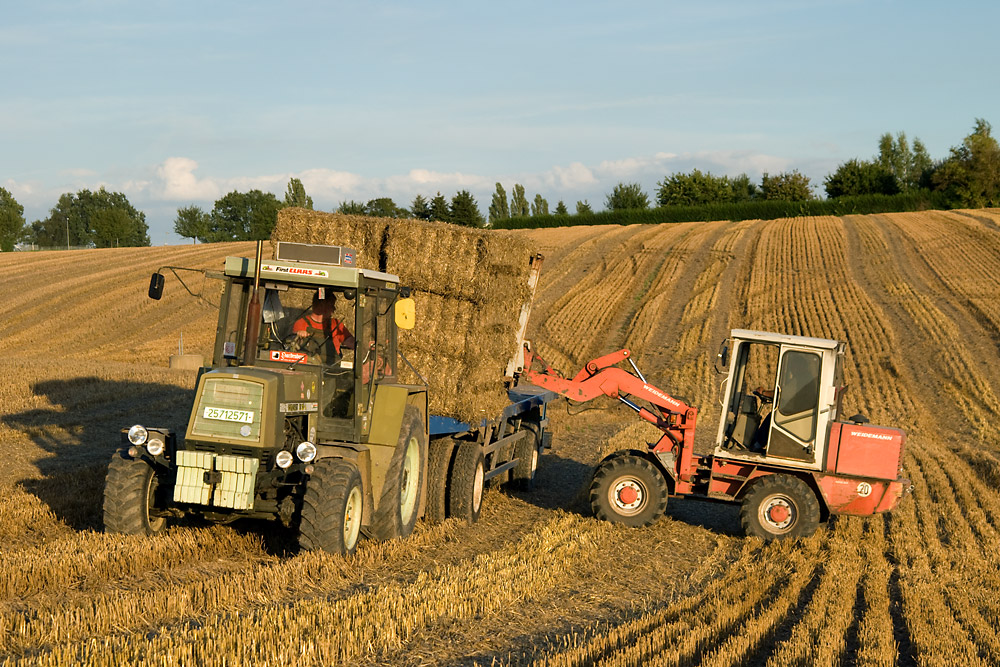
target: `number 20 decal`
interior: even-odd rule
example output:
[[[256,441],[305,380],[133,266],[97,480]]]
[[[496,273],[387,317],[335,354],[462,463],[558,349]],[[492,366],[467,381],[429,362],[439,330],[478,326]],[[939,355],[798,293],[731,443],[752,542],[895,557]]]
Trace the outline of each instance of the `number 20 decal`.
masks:
[[[866,482],[860,482],[857,487],[857,492],[860,497],[867,497],[872,493],[872,488],[870,484]]]

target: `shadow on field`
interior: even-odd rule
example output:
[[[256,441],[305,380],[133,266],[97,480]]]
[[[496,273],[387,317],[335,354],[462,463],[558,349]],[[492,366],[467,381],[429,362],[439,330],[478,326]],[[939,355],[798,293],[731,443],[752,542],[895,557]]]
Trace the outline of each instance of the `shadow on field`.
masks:
[[[91,377],[39,381],[32,386],[34,395],[45,399],[51,406],[1,416],[0,421],[28,437],[42,450],[33,462],[42,476],[18,480],[20,486],[46,504],[60,520],[75,529],[101,529],[104,480],[111,455],[121,444],[120,430],[136,423],[182,429],[188,417],[193,391],[173,385]]]

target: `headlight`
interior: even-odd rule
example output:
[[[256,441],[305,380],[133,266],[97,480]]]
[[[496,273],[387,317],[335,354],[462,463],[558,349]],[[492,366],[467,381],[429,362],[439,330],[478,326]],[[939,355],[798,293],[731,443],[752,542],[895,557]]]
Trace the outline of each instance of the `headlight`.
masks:
[[[316,457],[317,451],[316,446],[312,443],[308,441],[304,441],[297,446],[295,453],[299,460],[307,463],[312,461]]]
[[[129,429],[127,437],[130,442],[134,445],[142,445],[147,441],[148,435],[147,429],[141,425],[137,424]]]
[[[158,437],[151,437],[146,444],[146,449],[148,453],[154,456],[158,456],[163,453],[165,446],[164,441]]]
[[[286,450],[280,450],[275,457],[275,462],[278,467],[284,469],[288,468],[292,464],[293,460],[292,453]]]

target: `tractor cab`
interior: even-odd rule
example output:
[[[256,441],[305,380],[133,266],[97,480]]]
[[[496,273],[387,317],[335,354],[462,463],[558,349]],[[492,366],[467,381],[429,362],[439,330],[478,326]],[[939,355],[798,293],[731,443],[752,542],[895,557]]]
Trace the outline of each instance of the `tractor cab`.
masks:
[[[729,366],[723,401],[723,410],[716,442],[715,455],[758,462],[764,459],[795,467],[819,469],[822,465],[828,428],[838,417],[840,396],[843,388],[842,364],[847,344],[831,340],[744,330],[733,330],[726,349],[720,355]]]

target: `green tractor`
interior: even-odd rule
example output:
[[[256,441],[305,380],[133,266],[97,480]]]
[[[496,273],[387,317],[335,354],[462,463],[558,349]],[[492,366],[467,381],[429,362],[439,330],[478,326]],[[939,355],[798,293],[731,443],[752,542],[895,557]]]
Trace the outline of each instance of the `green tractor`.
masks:
[[[183,439],[171,429],[136,425],[122,432],[123,443],[109,465],[104,500],[104,521],[107,532],[150,535],[162,532],[171,520],[192,514],[222,524],[240,518],[278,519],[296,528],[301,549],[353,554],[362,533],[380,540],[409,536],[426,503],[428,447],[427,386],[398,382],[397,331],[414,326],[414,303],[395,275],[355,267],[353,250],[343,247],[279,243],[275,260],[262,260],[260,243],[255,258],[227,257],[223,271],[208,274],[224,281],[212,365],[199,371],[194,402]],[[161,298],[164,276],[157,272],[150,283],[150,298]]]

